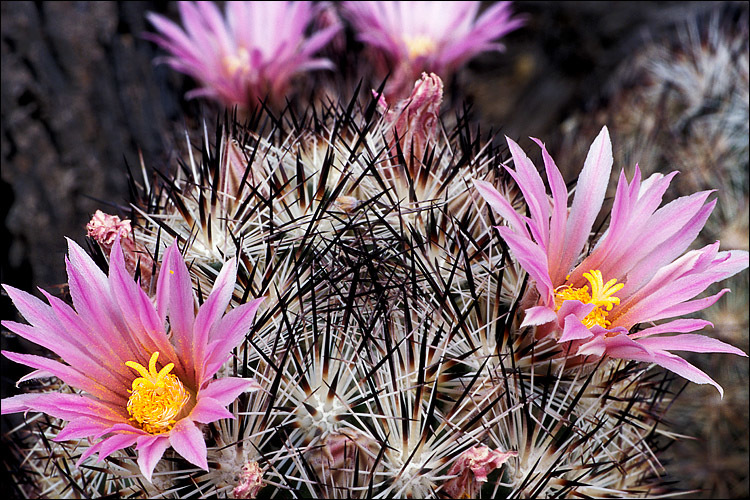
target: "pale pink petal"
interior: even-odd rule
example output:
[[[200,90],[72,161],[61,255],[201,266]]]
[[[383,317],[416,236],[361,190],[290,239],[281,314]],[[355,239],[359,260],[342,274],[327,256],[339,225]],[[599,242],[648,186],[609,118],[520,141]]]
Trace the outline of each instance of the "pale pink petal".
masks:
[[[680,319],[662,324],[657,326],[646,328],[631,335],[631,338],[636,339],[662,333],[683,333],[695,331],[708,326],[714,327],[712,323],[708,321],[699,319]]]
[[[665,337],[661,336],[657,337],[639,338],[638,343],[652,350],[679,351],[684,351],[704,353],[716,352],[717,353],[730,353],[748,357],[742,350],[716,339],[697,334],[682,334]]]
[[[656,321],[662,319],[671,318],[693,313],[709,307],[718,301],[725,293],[730,292],[730,289],[726,288],[720,291],[716,294],[703,298],[683,302],[677,305],[662,310],[657,314],[653,314],[648,317],[651,319],[645,319],[641,321]]]
[[[563,269],[571,269],[589,236],[595,220],[601,208],[604,199],[613,161],[612,148],[608,131],[605,125],[596,138],[590,148],[582,170],[579,176],[575,195],[567,221],[564,249],[559,267]]]
[[[208,470],[207,459],[207,450],[205,440],[202,432],[197,427],[193,421],[188,418],[184,418],[178,421],[169,433],[169,441],[175,451],[191,463],[205,470]]]
[[[582,355],[586,355],[601,356],[605,354],[613,358],[650,362],[655,362],[654,353],[638,342],[634,341],[625,333],[622,333],[611,337],[607,337],[603,335],[599,335],[579,347],[577,354]]]
[[[675,373],[692,382],[699,384],[712,384],[719,392],[722,399],[723,397],[723,388],[705,373],[680,357],[661,351],[657,351],[654,355],[654,362],[659,365]]]
[[[525,310],[525,316],[520,328],[524,328],[526,326],[545,324],[557,320],[557,313],[552,309],[546,306],[535,306]]]
[[[229,358],[231,350],[242,342],[251,329],[255,315],[264,298],[262,297],[234,308],[221,319],[216,327],[212,332],[211,342],[206,353],[206,366],[204,376],[206,378],[211,377],[225,361]]]
[[[195,406],[191,411],[189,418],[194,421],[206,424],[222,419],[235,419],[234,415],[226,409],[225,405],[212,398],[201,395],[198,399],[198,401]]]
[[[473,179],[473,184],[483,198],[502,218],[508,222],[515,231],[528,239],[530,239],[525,223],[517,212],[513,208],[507,200],[497,191],[493,185],[486,181],[478,180]]]
[[[220,403],[224,406],[228,405],[234,401],[238,396],[244,392],[253,392],[261,389],[260,384],[254,378],[240,378],[228,377],[210,381],[205,388],[200,391],[200,396],[212,398]]]
[[[167,434],[153,435],[148,434],[138,437],[136,443],[137,443],[136,450],[138,454],[137,462],[141,472],[147,481],[151,482],[153,470],[170,444],[170,440]]]
[[[506,242],[509,248],[523,268],[528,272],[531,278],[535,280],[537,289],[538,289],[544,304],[553,304],[553,286],[547,268],[547,262],[546,255],[540,247],[523,236],[519,236],[510,229],[502,226],[496,226],[501,236]]]
[[[582,324],[580,319],[575,314],[570,314],[564,317],[564,327],[563,332],[558,342],[566,342],[576,340],[581,340],[590,338],[594,335],[587,327]]]

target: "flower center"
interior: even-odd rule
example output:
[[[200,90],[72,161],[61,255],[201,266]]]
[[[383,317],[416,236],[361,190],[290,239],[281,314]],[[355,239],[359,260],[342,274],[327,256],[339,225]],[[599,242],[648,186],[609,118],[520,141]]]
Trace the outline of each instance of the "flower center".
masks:
[[[139,373],[141,377],[134,379],[130,396],[127,405],[127,409],[133,420],[138,422],[144,430],[152,434],[158,434],[168,431],[176,423],[175,419],[189,399],[190,395],[176,375],[169,373],[174,368],[174,363],[169,363],[157,372],[155,367],[160,352],[156,351],[151,356],[148,370],[140,364],[129,360],[125,364]]]
[[[605,284],[600,270],[592,270],[583,274],[591,286],[591,291],[589,295],[588,285],[578,288],[574,288],[569,285],[562,285],[555,290],[555,298],[556,310],[560,309],[565,300],[578,300],[585,304],[594,304],[595,308],[581,321],[588,328],[598,325],[608,329],[611,324],[606,318],[613,307],[620,304],[620,299],[613,295],[624,287],[624,283],[617,283],[617,279],[611,279]]]
[[[436,44],[432,38],[424,35],[418,35],[413,37],[405,37],[404,41],[407,47],[410,59],[414,59],[428,55],[436,50]]]
[[[222,61],[227,74],[234,77],[238,72],[244,74],[250,70],[250,56],[248,50],[243,47],[239,47],[236,55],[232,54],[226,55]]]

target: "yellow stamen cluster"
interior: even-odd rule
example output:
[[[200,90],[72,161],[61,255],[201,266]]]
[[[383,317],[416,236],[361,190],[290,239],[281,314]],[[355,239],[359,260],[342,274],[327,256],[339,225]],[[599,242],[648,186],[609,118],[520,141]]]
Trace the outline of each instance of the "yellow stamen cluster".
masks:
[[[588,328],[598,325],[608,329],[612,324],[607,319],[608,313],[615,305],[619,305],[620,299],[613,295],[624,287],[624,283],[617,283],[617,279],[612,279],[604,284],[601,271],[593,270],[583,274],[591,286],[591,294],[588,285],[578,288],[574,288],[569,285],[564,285],[555,289],[555,298],[556,310],[560,309],[565,300],[578,300],[585,304],[594,304],[595,308],[581,321]]]
[[[436,51],[437,47],[435,41],[430,37],[423,35],[419,35],[414,37],[403,38],[408,50],[410,59],[415,59],[422,56],[426,56]]]
[[[169,373],[174,367],[174,363],[169,363],[157,372],[156,367],[159,352],[155,351],[150,358],[148,370],[140,364],[133,361],[127,361],[125,365],[135,370],[142,376],[135,379],[132,384],[131,395],[127,404],[127,409],[132,418],[130,419],[139,423],[144,430],[152,434],[158,434],[169,431],[176,422],[176,418],[191,396],[176,375]]]

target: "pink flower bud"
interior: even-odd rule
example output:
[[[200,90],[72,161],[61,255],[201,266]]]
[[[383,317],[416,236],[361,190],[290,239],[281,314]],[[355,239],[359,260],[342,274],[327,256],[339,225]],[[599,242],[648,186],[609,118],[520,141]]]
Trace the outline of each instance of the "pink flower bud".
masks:
[[[434,138],[438,131],[440,107],[443,99],[443,83],[438,75],[423,73],[421,79],[415,82],[411,95],[397,104],[394,109],[385,112],[385,119],[389,127],[387,138],[392,153],[395,153],[396,140],[401,146],[402,150],[408,159],[412,155],[421,160],[428,142]],[[386,105],[385,100],[381,98],[382,104],[379,100],[379,108],[383,109]]]
[[[232,491],[233,498],[238,499],[251,499],[255,498],[263,486],[263,472],[258,463],[254,461],[248,461],[242,467],[242,473],[237,486]]]
[[[98,209],[86,227],[88,236],[95,240],[100,244],[107,254],[110,252],[113,244],[117,235],[121,236],[122,239],[128,238],[132,232],[130,220],[122,220],[117,216],[106,214]]]
[[[452,498],[476,498],[481,487],[480,483],[487,481],[487,475],[494,470],[501,467],[510,457],[517,456],[517,452],[513,451],[504,452],[497,450],[493,450],[483,445],[478,445],[466,451],[460,455],[449,471],[450,475],[458,476],[447,481],[443,487],[443,491]]]
[[[132,238],[133,234],[130,219],[121,220],[118,216],[106,214],[98,209],[86,227],[88,236],[95,240],[106,254],[110,253],[115,240],[119,236],[127,271],[133,275],[140,259],[140,280],[144,289],[148,292],[153,276],[154,262],[145,248],[141,245],[136,244]]]

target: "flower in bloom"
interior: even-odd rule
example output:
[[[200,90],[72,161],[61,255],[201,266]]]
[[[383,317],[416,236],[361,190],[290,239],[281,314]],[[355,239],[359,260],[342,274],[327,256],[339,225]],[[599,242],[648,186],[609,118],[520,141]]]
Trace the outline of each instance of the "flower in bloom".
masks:
[[[435,73],[444,79],[449,78],[453,72],[470,59],[482,52],[492,50],[503,50],[503,45],[495,41],[524,23],[519,17],[512,18],[510,2],[498,2],[488,8],[477,18],[481,2],[473,1],[430,2],[426,1],[353,1],[342,3],[343,13],[351,22],[359,39],[368,49],[382,78],[390,71],[391,79],[385,92],[390,96],[403,97],[408,94],[409,87],[423,71]]]
[[[558,342],[569,343],[573,354],[610,357],[655,363],[693,382],[713,384],[723,396],[723,389],[706,374],[670,351],[720,352],[747,356],[743,351],[713,338],[690,333],[712,324],[702,319],[675,318],[701,310],[715,303],[728,289],[707,297],[694,299],[710,285],[748,268],[748,252],[739,250],[719,251],[719,242],[685,252],[701,230],[717,201],[705,202],[712,191],[705,191],[679,198],[659,208],[663,196],[676,172],[667,175],[655,174],[643,181],[637,165],[631,182],[621,171],[614,200],[608,229],[585,258],[579,260],[604,199],[613,160],[608,130],[605,126],[591,146],[579,177],[572,205],[568,210],[568,192],[560,172],[542,143],[534,138],[541,149],[552,198],[547,195],[543,180],[530,160],[515,142],[507,139],[516,170],[505,167],[517,183],[528,205],[530,218],[516,213],[505,199],[487,182],[473,181],[479,192],[510,226],[497,226],[500,235],[534,282],[537,297],[527,310],[522,326],[537,325],[537,336],[554,335]],[[646,328],[630,332],[638,324],[647,324]],[[657,325],[651,322],[668,320]]]
[[[156,307],[127,272],[119,239],[114,242],[110,258],[110,269],[108,278],[76,243],[69,241],[69,256],[66,260],[70,290],[75,310],[59,299],[44,292],[49,305],[27,293],[6,285],[5,289],[20,312],[30,324],[3,321],[2,325],[22,337],[49,349],[59,356],[60,361],[34,355],[2,352],[8,359],[37,369],[24,379],[52,375],[85,394],[53,393],[23,394],[2,400],[2,413],[38,411],[70,422],[54,439],[61,440],[88,438],[98,440],[81,455],[78,464],[97,451],[101,461],[116,450],[135,445],[140,469],[149,482],[156,464],[169,446],[197,467],[207,469],[206,445],[199,425],[234,416],[225,408],[243,392],[258,388],[254,379],[227,378],[213,379],[214,375],[231,356],[231,350],[244,340],[262,299],[242,305],[225,314],[235,285],[236,267],[234,258],[225,263],[209,296],[195,314],[196,301],[187,268],[175,243],[165,253],[157,283]]]
[[[213,2],[179,2],[179,9],[185,29],[161,15],[150,13],[147,17],[159,34],[146,34],[149,38],[171,54],[165,61],[174,69],[191,76],[201,83],[201,88],[189,93],[187,97],[205,96],[220,100],[226,105],[254,106],[268,95],[272,102],[281,103],[293,77],[299,73],[333,67],[327,59],[313,57],[315,53],[328,43],[342,27],[334,23],[308,37],[304,33],[318,10],[311,2],[227,2],[224,18]]]
[[[449,475],[457,476],[447,481],[443,487],[444,492],[451,498],[477,498],[482,482],[486,482],[488,474],[502,466],[510,457],[517,456],[517,452],[513,451],[504,452],[497,450],[493,450],[483,445],[478,445],[461,454],[449,470]]]

